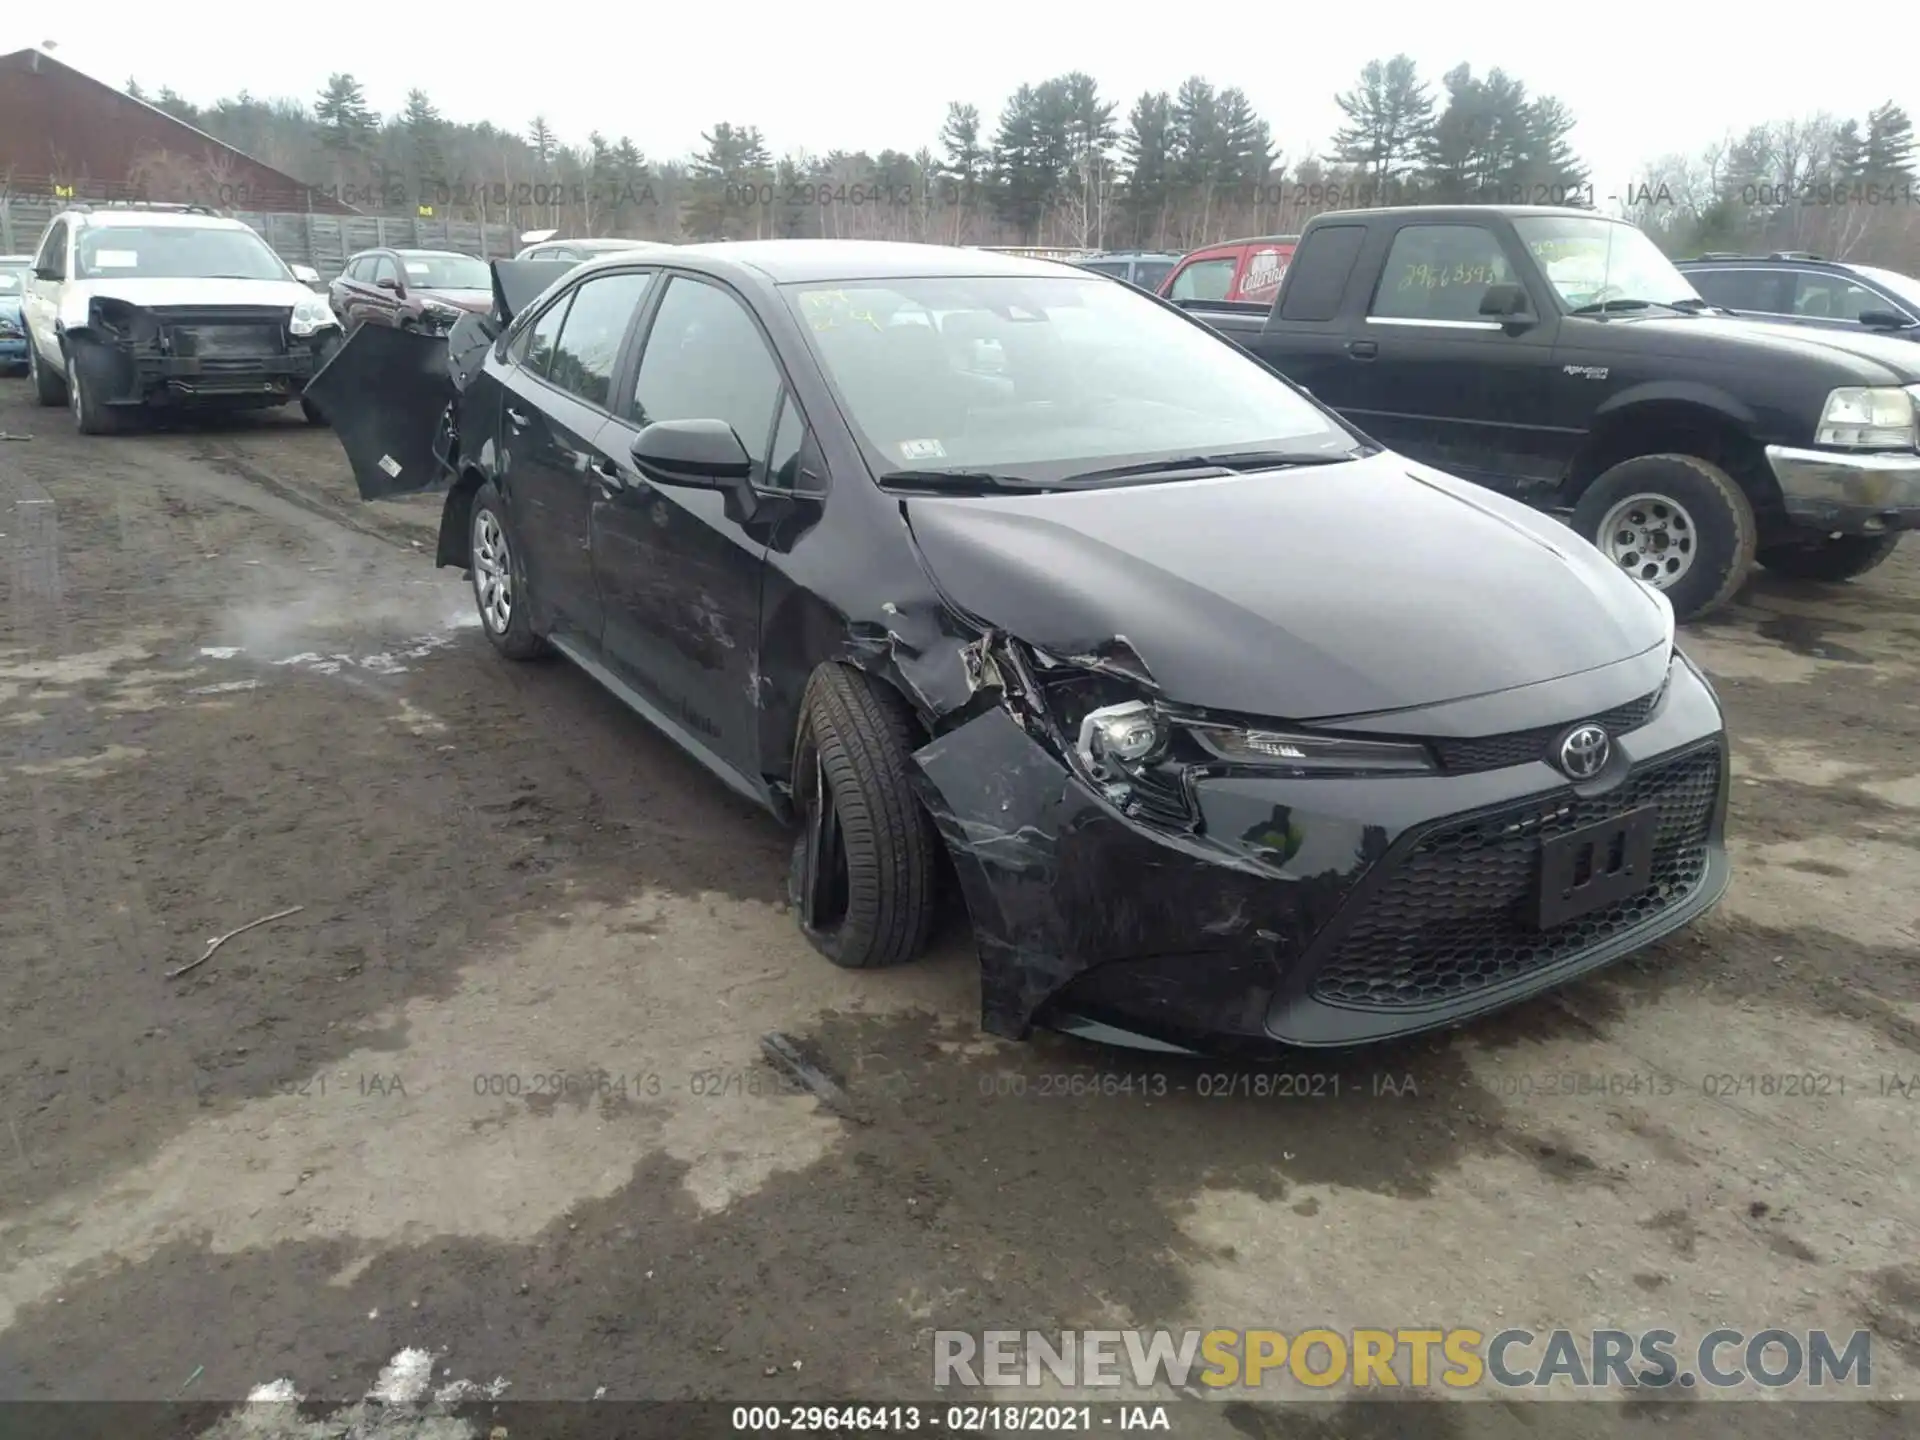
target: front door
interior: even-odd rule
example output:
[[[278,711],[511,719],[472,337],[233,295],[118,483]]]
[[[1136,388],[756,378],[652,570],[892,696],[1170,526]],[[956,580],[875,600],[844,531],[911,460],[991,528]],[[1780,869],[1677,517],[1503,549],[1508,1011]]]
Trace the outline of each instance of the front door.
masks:
[[[59,353],[55,327],[60,291],[67,275],[67,241],[69,226],[65,221],[56,219],[44,239],[26,279],[22,306],[30,345],[35,349],[37,362],[45,369],[59,374],[65,369]],[[40,278],[43,270],[57,278]]]
[[[652,485],[639,475],[630,458],[631,443],[648,423],[681,419],[723,419],[733,427],[755,464],[754,483],[761,486],[784,381],[764,333],[740,299],[719,285],[677,274],[670,279],[647,327],[633,388],[599,438],[603,458],[620,468],[619,484],[601,489],[593,507],[593,562],[606,612],[603,650],[617,673],[729,767],[756,782],[761,775],[757,686],[760,598],[767,540],[731,492]]]
[[[1338,404],[1360,427],[1400,453],[1512,494],[1555,485],[1579,434],[1556,428],[1554,349],[1559,314],[1493,229],[1469,223],[1408,223],[1392,235],[1376,289],[1347,342]],[[1514,284],[1527,289],[1533,323],[1514,327],[1480,315],[1481,301],[1492,286]]]

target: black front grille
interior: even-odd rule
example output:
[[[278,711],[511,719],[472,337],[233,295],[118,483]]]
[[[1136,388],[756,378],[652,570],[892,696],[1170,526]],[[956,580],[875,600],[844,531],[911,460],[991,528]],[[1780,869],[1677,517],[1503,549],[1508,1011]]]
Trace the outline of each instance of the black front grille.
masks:
[[[1132,777],[1123,807],[1128,814],[1155,824],[1177,829],[1192,829],[1196,823],[1196,814],[1178,769],[1159,770],[1149,768]]]
[[[1444,824],[1426,834],[1359,905],[1363,907],[1311,982],[1311,994],[1328,1002],[1375,1009],[1407,1009],[1445,1002],[1575,957],[1677,905],[1696,890],[1705,876],[1708,844],[1720,785],[1721,755],[1717,742],[1643,770],[1610,795],[1583,800],[1566,788],[1478,818]],[[1549,930],[1535,929],[1530,919],[1542,840],[1648,805],[1657,803],[1660,813],[1651,884],[1644,892]]]
[[[1432,741],[1444,769],[1452,773],[1468,773],[1496,769],[1550,758],[1549,746],[1575,724],[1595,723],[1615,737],[1633,730],[1648,721],[1662,693],[1658,690],[1600,714],[1553,725],[1493,736],[1468,739],[1439,739]]]

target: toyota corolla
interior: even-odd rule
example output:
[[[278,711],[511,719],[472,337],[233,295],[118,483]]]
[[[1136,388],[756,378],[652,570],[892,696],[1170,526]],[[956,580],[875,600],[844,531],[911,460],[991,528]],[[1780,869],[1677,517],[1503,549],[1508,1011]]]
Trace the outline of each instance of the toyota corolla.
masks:
[[[1463,1021],[1637,951],[1705,912],[1724,892],[1727,749],[1717,697],[1677,644],[1670,606],[1549,517],[1382,449],[1252,358],[1158,299],[1058,264],[937,246],[777,240],[612,255],[576,268],[499,262],[493,316],[460,321],[450,342],[365,326],[313,383],[368,497],[445,488],[438,563],[468,570],[487,638],[514,661],[558,653],[591,675],[730,786],[796,826],[789,890],[804,935],[834,964],[868,968],[910,961],[925,945],[941,885],[957,880],[979,948],[984,1028],[1017,1038],[1038,1024],[1113,1042],[1192,1051],[1364,1042]]]

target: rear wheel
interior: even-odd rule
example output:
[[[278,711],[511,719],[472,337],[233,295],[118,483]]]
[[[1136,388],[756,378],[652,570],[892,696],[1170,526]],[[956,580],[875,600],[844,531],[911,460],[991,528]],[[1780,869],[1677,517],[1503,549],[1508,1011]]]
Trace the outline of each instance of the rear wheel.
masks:
[[[1882,565],[1894,552],[1900,540],[1899,534],[1826,537],[1811,541],[1790,541],[1764,547],[1758,553],[1759,563],[1773,573],[1791,579],[1836,583],[1852,579]]]
[[[935,914],[937,837],[911,789],[908,767],[916,730],[903,702],[856,671],[830,663],[815,671],[803,700],[795,757],[794,790],[802,822],[789,871],[789,897],[804,934],[832,963],[845,968],[879,968],[909,962],[925,948]]]
[[[36,344],[29,335],[28,346],[28,370],[38,405],[49,407],[60,406],[67,404],[67,396],[65,383],[60,376],[48,370],[41,358]]]
[[[546,641],[532,629],[523,565],[509,527],[505,511],[496,488],[490,482],[482,485],[475,495],[470,515],[470,573],[480,620],[490,642],[502,655],[515,660],[530,660],[547,652]]]
[[[1748,578],[1756,554],[1757,528],[1751,503],[1736,481],[1721,467],[1698,457],[1674,453],[1633,457],[1603,472],[1581,496],[1573,512],[1572,527],[1625,572],[1663,591],[1682,621],[1706,614],[1726,603]]]

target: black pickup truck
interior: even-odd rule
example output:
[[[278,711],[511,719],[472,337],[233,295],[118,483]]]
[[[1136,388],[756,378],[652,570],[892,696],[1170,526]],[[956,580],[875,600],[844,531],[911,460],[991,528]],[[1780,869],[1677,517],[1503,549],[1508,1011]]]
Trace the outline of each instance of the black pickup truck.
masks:
[[[1769,324],[1711,306],[1640,229],[1586,210],[1476,206],[1399,208],[1327,213],[1310,222],[1272,306],[1188,301],[1184,307],[1397,452],[1558,513],[1622,568],[1666,592],[1680,619],[1707,613],[1738,591],[1754,562],[1797,579],[1844,581],[1884,561],[1904,530],[1920,527],[1920,348],[1903,340]]]

